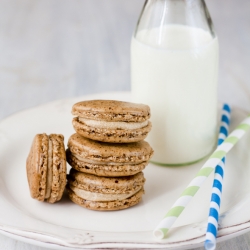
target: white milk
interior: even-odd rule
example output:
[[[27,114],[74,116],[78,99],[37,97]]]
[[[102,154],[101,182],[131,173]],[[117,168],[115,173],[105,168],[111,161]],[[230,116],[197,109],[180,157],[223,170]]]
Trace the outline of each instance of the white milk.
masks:
[[[218,43],[217,38],[213,38],[208,32],[198,28],[193,28],[182,25],[167,25],[160,32],[158,28],[139,31],[136,39],[132,38],[131,51],[131,65],[132,91],[133,101],[135,102],[148,104],[151,109],[152,130],[147,138],[155,152],[152,160],[159,163],[168,164],[179,164],[190,163],[198,160],[209,154],[213,149],[216,143],[217,115],[217,85],[218,63]],[[161,44],[158,43],[160,37]]]

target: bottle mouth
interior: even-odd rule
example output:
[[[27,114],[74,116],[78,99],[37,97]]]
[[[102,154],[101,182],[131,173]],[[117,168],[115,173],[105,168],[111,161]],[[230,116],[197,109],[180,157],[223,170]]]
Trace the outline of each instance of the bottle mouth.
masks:
[[[145,2],[136,27],[134,37],[137,38],[137,33],[144,29],[149,30],[153,29],[155,27],[163,27],[167,25],[182,25],[201,29],[208,32],[214,38],[216,38],[212,21],[204,0],[167,0],[146,0]]]

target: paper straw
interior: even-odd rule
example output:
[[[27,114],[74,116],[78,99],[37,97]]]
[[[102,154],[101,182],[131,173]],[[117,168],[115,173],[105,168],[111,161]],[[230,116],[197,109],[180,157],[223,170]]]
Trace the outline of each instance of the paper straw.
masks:
[[[187,187],[165,216],[163,220],[159,224],[153,232],[154,236],[158,239],[163,239],[166,235],[168,231],[185,208],[189,202],[199,189],[203,183],[219,163],[225,156],[234,146],[245,133],[249,130],[250,126],[250,114],[246,119],[241,122],[238,126],[213,153],[210,157],[205,163],[200,170],[196,176]]]
[[[225,163],[225,156],[220,163],[216,166],[215,171],[211,197],[209,213],[207,227],[206,238],[204,244],[205,249],[208,250],[214,250],[216,247],[216,239],[218,227],[219,214],[223,183],[223,179]],[[223,105],[222,113],[220,130],[218,140],[218,145],[220,145],[228,135],[228,131],[230,122],[230,107],[226,104]]]

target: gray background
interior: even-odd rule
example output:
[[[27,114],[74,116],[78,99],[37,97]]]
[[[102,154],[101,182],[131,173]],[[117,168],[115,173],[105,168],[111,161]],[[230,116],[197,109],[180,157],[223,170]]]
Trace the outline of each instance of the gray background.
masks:
[[[20,110],[58,99],[101,92],[130,90],[130,40],[143,4],[144,0],[0,0],[0,119]],[[207,4],[215,26],[220,44],[219,98],[219,99],[240,107],[250,112],[250,0],[208,0]],[[250,234],[247,234],[217,245],[219,250],[225,250],[250,249]],[[7,250],[40,250],[44,248],[29,245],[0,235],[0,249]]]

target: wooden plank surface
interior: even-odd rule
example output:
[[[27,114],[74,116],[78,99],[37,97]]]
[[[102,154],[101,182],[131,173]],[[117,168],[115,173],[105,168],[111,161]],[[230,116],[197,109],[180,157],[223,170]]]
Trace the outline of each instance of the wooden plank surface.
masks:
[[[121,91],[130,89],[130,40],[144,0],[31,0],[0,0],[0,119],[20,110],[58,99],[106,91]],[[220,50],[219,97],[221,101],[226,101],[250,111],[250,69],[250,0],[229,0],[225,1],[209,0],[207,3],[219,38]],[[250,249],[250,234],[247,234],[217,245],[219,250],[225,250]],[[13,250],[41,250],[42,248],[22,243],[0,235],[0,249]]]

